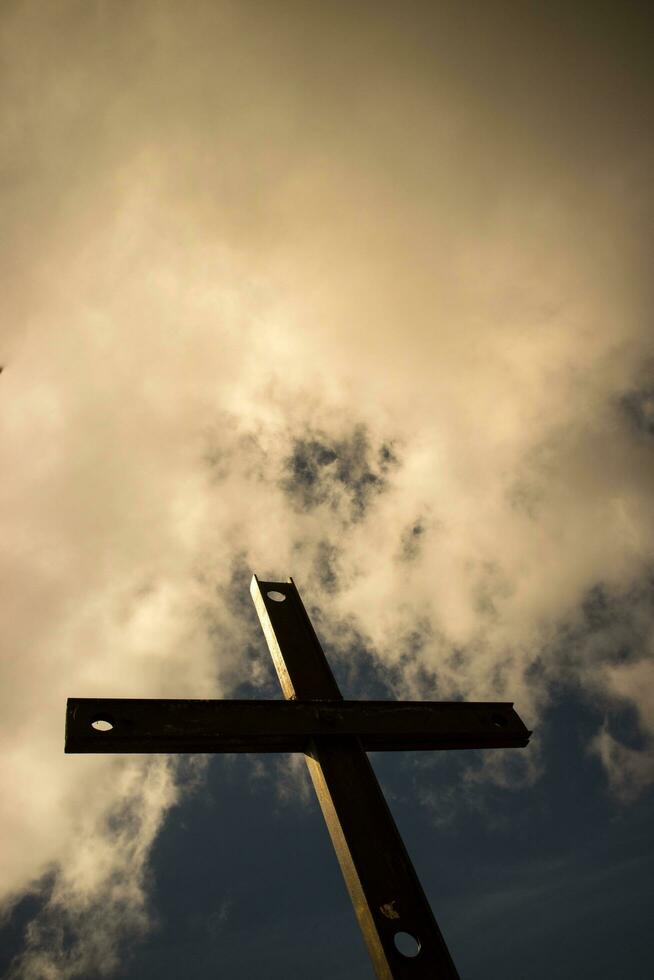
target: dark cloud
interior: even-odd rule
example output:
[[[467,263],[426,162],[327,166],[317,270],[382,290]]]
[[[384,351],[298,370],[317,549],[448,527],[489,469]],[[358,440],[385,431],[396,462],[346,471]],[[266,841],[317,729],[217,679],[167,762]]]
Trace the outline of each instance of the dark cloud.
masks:
[[[391,698],[395,696],[393,685],[394,677],[393,670],[382,662],[370,642],[353,618],[335,615],[328,605],[313,607],[309,611],[317,632],[329,657],[330,662],[343,696],[348,699],[365,698],[380,699]]]
[[[574,614],[559,625],[551,642],[545,644],[541,654],[524,673],[529,685],[543,684],[547,689],[547,697],[554,701],[571,693],[598,713],[601,720],[590,748],[602,759],[614,792],[625,802],[635,800],[651,783],[654,770],[654,742],[652,720],[654,705],[651,695],[651,625],[654,612],[654,578],[650,573],[623,591],[599,582],[587,592]]]
[[[317,579],[322,589],[329,594],[335,593],[339,587],[339,574],[338,563],[339,549],[332,543],[326,540],[322,540],[318,542],[315,550],[314,569]]]
[[[411,627],[397,633],[391,640],[392,659],[384,658],[352,617],[334,617],[325,606],[312,611],[312,615],[324,639],[325,645],[330,651],[336,675],[346,697],[430,699],[438,698],[438,671],[425,662],[426,648],[435,641],[435,632],[431,623],[426,617],[417,617]]]
[[[603,583],[598,584],[589,591],[582,602],[579,619],[567,630],[567,641],[573,650],[581,648],[591,650],[595,660],[612,665],[618,665],[640,659],[645,653],[654,613],[654,576],[648,576],[624,592],[616,592]]]
[[[296,438],[291,452],[284,463],[284,475],[280,485],[295,507],[306,512],[324,505],[341,514],[344,522],[356,523],[364,518],[373,502],[388,486],[388,473],[399,463],[391,444],[386,441],[374,448],[364,425],[356,425],[349,434],[341,438],[331,438],[323,432]]]
[[[588,590],[576,610],[556,627],[552,638],[543,644],[541,652],[525,668],[525,678],[529,686],[536,687],[542,683],[548,686],[553,697],[565,689],[581,690],[590,700],[597,701],[599,691],[592,685],[593,671],[632,665],[648,658],[647,646],[654,606],[654,578],[648,577],[622,594],[612,590],[606,584],[598,583]],[[604,689],[600,700],[610,697],[610,689]]]
[[[424,543],[424,539],[426,531],[426,522],[421,518],[419,518],[403,532],[401,539],[400,552],[400,559],[404,561],[412,561],[419,557]]]
[[[631,392],[621,399],[620,406],[632,430],[639,436],[647,438],[654,438],[654,385]]]

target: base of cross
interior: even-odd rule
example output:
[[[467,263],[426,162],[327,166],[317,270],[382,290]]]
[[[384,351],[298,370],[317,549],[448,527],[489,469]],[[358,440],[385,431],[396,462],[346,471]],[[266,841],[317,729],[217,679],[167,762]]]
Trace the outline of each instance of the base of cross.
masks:
[[[65,749],[66,753],[303,752],[377,977],[382,980],[457,980],[459,976],[367,757],[368,751],[504,748],[527,746],[531,734],[509,702],[444,702],[344,701],[292,578],[285,582],[261,582],[253,575],[251,592],[286,701],[70,698],[67,705]]]

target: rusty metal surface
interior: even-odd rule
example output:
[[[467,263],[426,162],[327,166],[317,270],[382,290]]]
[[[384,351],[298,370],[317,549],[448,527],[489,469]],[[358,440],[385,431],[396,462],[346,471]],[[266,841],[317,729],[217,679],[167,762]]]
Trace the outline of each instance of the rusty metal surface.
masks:
[[[358,920],[379,980],[458,980],[458,974],[359,738],[347,736],[337,739],[318,736],[313,739],[306,757],[308,766]],[[289,697],[333,699],[335,683],[332,674],[322,688],[320,678],[326,676],[321,661],[327,662],[314,632],[307,634],[304,623],[308,618],[292,580],[287,583],[260,582],[254,577],[251,590],[284,692]],[[419,950],[415,956],[404,955],[395,945],[398,933],[407,933],[419,942]],[[277,603],[270,596],[270,592],[283,594],[285,600]],[[287,647],[293,654],[286,659]]]
[[[328,740],[346,736],[358,736],[365,751],[382,751],[520,747],[526,745],[530,734],[510,703],[355,701],[190,700],[178,699],[98,699],[70,698],[67,704],[65,749],[66,753],[213,752],[308,752],[310,738],[318,736]],[[103,719],[114,727],[103,732],[92,725]]]

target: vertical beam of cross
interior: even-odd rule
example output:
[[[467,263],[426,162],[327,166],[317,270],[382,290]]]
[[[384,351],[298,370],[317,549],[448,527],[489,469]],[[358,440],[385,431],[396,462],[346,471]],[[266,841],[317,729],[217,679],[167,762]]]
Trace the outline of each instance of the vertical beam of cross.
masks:
[[[459,980],[459,976],[366,754],[357,736],[344,736],[338,739],[316,736],[309,741],[305,759],[378,980]],[[292,700],[341,701],[341,694],[292,578],[287,583],[265,582],[252,577],[251,592],[285,698]],[[417,941],[415,956],[401,952],[395,940],[403,932]]]

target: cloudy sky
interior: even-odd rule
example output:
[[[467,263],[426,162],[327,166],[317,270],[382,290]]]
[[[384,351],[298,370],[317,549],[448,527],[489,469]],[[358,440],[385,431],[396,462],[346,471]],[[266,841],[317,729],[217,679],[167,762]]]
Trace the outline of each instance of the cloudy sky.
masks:
[[[654,341],[651,273],[654,157],[650,3],[521,0],[316,3],[287,0],[5,0],[1,7],[0,418],[3,625],[0,696],[0,972],[13,980],[229,978],[356,980],[373,975],[301,757],[63,756],[66,697],[282,697],[248,591],[250,576],[296,581],[347,697],[511,700],[534,735],[528,750],[378,755],[372,761],[464,980],[650,977],[654,799]]]

